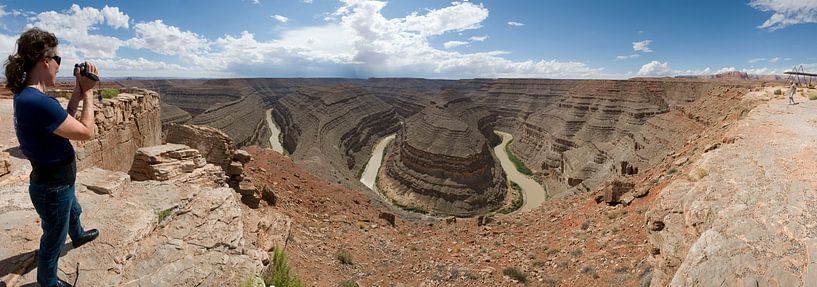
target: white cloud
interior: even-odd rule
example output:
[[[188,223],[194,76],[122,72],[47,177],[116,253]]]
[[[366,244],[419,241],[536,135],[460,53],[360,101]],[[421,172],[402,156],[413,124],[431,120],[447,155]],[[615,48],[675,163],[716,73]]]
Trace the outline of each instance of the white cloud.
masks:
[[[402,30],[416,32],[423,36],[439,35],[447,32],[456,31],[461,31],[479,28],[481,22],[488,17],[489,11],[482,6],[467,2],[454,2],[452,6],[447,7],[440,9],[429,10],[426,15],[419,15],[415,12],[402,19],[395,19],[389,20],[390,24],[398,26]],[[383,4],[377,9],[377,13],[387,3],[383,2],[377,2]],[[366,8],[373,8],[376,6],[370,6]],[[368,12],[374,12],[372,9]]]
[[[258,5],[260,5],[260,0],[252,0],[252,3]]]
[[[756,27],[762,29],[768,29],[772,31],[792,25],[806,23],[817,23],[817,0],[751,0],[749,4],[751,7],[764,12],[773,12],[773,15],[763,23]]]
[[[141,22],[134,25],[136,37],[128,40],[127,45],[132,48],[137,49],[147,49],[154,52],[165,55],[180,55],[200,53],[208,48],[207,40],[198,34],[188,31],[183,31],[177,27],[164,24],[162,20],[156,20],[147,23]]]
[[[650,76],[663,76],[671,74],[672,72],[667,62],[660,62],[654,60],[646,64],[641,67],[638,73],[639,75]]]
[[[19,35],[9,35],[1,34],[0,32],[0,55],[2,55],[6,57],[16,52],[15,50],[16,42],[17,38],[19,38]]]
[[[641,56],[640,54],[633,54],[629,55],[621,55],[616,57],[617,60],[621,60],[637,58]]]
[[[270,17],[282,23],[287,23],[289,20],[290,19],[286,17],[281,15],[274,15]]]
[[[526,24],[522,23],[513,21],[510,21],[506,23],[510,26],[523,26]]]
[[[129,28],[129,23],[130,17],[120,11],[118,7],[110,7],[106,5],[102,10],[102,14],[106,21],[108,25],[114,28]]]
[[[74,3],[69,10],[63,13],[52,11],[42,12],[30,18],[30,23],[26,25],[26,29],[33,27],[39,27],[47,31],[54,33],[59,37],[68,41],[70,45],[76,46],[78,52],[87,57],[109,58],[114,56],[118,48],[123,45],[123,41],[117,38],[108,36],[93,34],[89,34],[89,31],[97,29],[96,25],[105,23],[109,26],[115,28],[127,28],[128,16],[118,11],[118,8],[105,6],[102,11],[95,8],[89,7],[82,8]]]
[[[4,17],[5,15],[9,15],[8,14],[5,10],[5,5],[0,5],[0,17]]]
[[[469,41],[474,41],[481,42],[485,41],[488,37],[487,35],[482,35],[484,36],[473,36],[469,38]]]
[[[446,49],[450,49],[451,48],[468,44],[468,42],[460,41],[448,41],[443,44],[443,45]]]
[[[654,51],[647,45],[651,44],[652,40],[643,40],[645,41],[636,42],[632,42],[633,50],[637,52],[650,52]]]
[[[591,67],[581,62],[550,59],[535,59],[524,61],[514,61],[506,58],[507,51],[489,51],[474,53],[462,53],[448,50],[467,41],[451,41],[443,45],[447,49],[436,48],[430,44],[430,39],[440,35],[480,29],[490,12],[484,6],[467,2],[454,2],[445,7],[409,14],[404,17],[387,18],[380,12],[388,3],[384,1],[342,0],[341,7],[326,16],[326,24],[282,30],[274,40],[258,40],[253,33],[246,31],[211,39],[184,28],[165,24],[161,19],[133,24],[128,16],[115,7],[99,9],[74,5],[68,11],[39,13],[30,23],[51,25],[46,28],[61,38],[60,53],[67,61],[92,60],[100,66],[105,76],[221,77],[244,76],[313,77],[320,76],[349,77],[392,76],[438,78],[507,77],[573,78],[588,78],[601,76],[604,69]],[[164,56],[161,61],[152,59],[119,57],[116,52],[120,46],[147,50]],[[107,25],[113,28],[133,28],[134,37],[121,39],[93,33],[99,31],[99,25]],[[489,36],[472,36],[468,41],[485,41]],[[99,40],[83,42],[89,39]]]
[[[754,58],[747,61],[750,63],[756,63],[764,61],[766,61],[766,58]]]
[[[777,63],[780,59],[779,57],[775,57],[770,59],[769,58],[768,63]]]
[[[304,3],[311,4],[313,3],[313,0],[303,0]]]

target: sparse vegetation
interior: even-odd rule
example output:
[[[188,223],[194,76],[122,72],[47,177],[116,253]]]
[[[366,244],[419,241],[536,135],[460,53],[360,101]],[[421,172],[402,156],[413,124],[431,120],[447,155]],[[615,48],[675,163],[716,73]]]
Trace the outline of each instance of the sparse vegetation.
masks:
[[[275,246],[273,254],[271,270],[271,277],[264,278],[265,283],[268,285],[272,285],[278,287],[301,287],[304,285],[294,272],[292,272],[286,261],[286,257],[282,249]]]
[[[392,200],[392,204],[402,209],[407,211],[412,212],[423,214],[428,214],[428,211],[421,207],[411,206],[401,204],[394,200]]]
[[[511,148],[510,147],[513,140],[510,140],[506,146],[505,145],[505,149],[509,159],[514,165],[519,172],[527,176],[532,176],[533,172],[525,166],[525,164],[511,152]]]
[[[591,267],[589,266],[583,266],[581,270],[581,273],[587,274],[593,278],[593,279],[597,279],[600,278],[596,271]]]
[[[344,280],[337,285],[340,287],[357,287],[359,286],[355,281],[351,280]]]
[[[582,250],[577,248],[577,249],[572,250],[570,253],[571,256],[576,257],[580,257],[583,253],[583,251]]]
[[[340,249],[336,255],[336,258],[343,264],[348,265],[352,265],[353,263],[352,255],[346,250],[344,249]]]
[[[239,283],[239,287],[252,287],[263,286],[265,285],[263,281],[263,279],[259,278],[254,275],[250,275],[252,276],[247,277]]]
[[[582,231],[583,230],[587,230],[588,229],[590,225],[590,222],[591,221],[587,220],[583,222],[580,227]]]
[[[667,171],[667,175],[671,175],[676,173],[678,172],[677,168],[673,168],[675,167],[672,168]]]
[[[170,208],[163,210],[157,212],[158,218],[158,223],[161,223],[173,213],[173,209],[172,207]]]
[[[813,91],[808,93],[808,99],[811,100],[817,100],[817,92],[813,92]]]
[[[522,283],[527,283],[527,276],[521,271],[515,267],[508,267],[503,269],[503,274],[512,278]]]
[[[514,194],[514,198],[510,206],[504,207],[497,211],[500,213],[508,214],[513,212],[521,208],[524,203],[524,197],[521,191],[521,187],[515,182],[511,181],[510,183],[511,187],[511,190]]]
[[[106,89],[101,89],[99,92],[103,99],[110,99],[115,97],[121,92],[117,89],[113,88],[108,88]]]
[[[782,91],[781,89],[778,89],[774,90],[774,95],[782,95]]]
[[[708,171],[706,169],[698,168],[695,173],[695,175],[697,179],[701,179],[707,176],[708,175]]]

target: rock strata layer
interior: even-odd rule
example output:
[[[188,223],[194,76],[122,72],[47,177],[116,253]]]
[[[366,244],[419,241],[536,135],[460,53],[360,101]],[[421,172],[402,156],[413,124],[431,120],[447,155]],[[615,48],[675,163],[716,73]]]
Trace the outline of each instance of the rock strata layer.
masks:
[[[87,141],[72,141],[77,155],[77,166],[79,170],[94,166],[105,169],[125,172],[130,169],[135,151],[142,147],[161,144],[160,97],[158,93],[147,90],[135,88],[121,89],[119,95],[111,99],[105,99],[100,102],[96,102],[94,109],[96,130],[94,138]],[[77,117],[82,113],[77,112]]]
[[[387,156],[386,164],[381,170],[378,187],[385,195],[398,204],[413,207],[419,207],[436,214],[467,216],[483,213],[498,208],[503,202],[507,189],[504,175],[498,162],[494,159],[487,142],[476,127],[468,124],[454,117],[439,107],[429,107],[406,120]]]

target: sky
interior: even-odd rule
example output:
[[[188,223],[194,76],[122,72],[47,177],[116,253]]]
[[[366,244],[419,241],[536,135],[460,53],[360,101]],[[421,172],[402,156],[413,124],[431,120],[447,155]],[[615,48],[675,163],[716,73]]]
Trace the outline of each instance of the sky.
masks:
[[[96,64],[104,77],[167,77],[190,78],[253,77],[342,77],[346,78],[403,77],[452,79],[473,78],[579,78],[620,79],[643,76],[669,76],[740,71],[752,74],[779,74],[802,64],[807,71],[817,72],[817,0],[726,0],[644,1],[493,0],[456,2],[429,0],[404,0],[382,1],[345,0],[99,1],[0,0],[0,54],[9,55],[15,51],[15,41],[26,28],[37,27],[55,33],[60,40],[59,51],[64,63],[59,76],[70,77],[70,64],[87,60]]]

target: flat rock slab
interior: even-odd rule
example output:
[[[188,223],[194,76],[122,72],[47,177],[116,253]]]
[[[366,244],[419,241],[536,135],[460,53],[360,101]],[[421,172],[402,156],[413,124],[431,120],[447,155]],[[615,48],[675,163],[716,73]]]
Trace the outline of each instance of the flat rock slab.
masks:
[[[125,185],[129,180],[129,175],[125,173],[121,172],[110,171],[94,167],[81,171],[77,176],[77,182],[92,191],[98,194],[114,194],[123,191]]]

